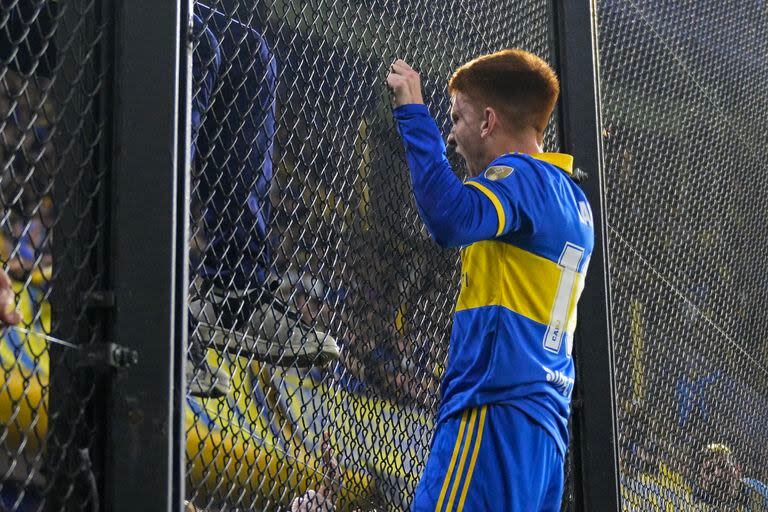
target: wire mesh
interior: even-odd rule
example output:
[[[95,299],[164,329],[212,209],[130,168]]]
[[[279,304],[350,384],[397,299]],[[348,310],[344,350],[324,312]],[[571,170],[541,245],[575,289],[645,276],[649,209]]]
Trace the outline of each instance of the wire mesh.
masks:
[[[100,378],[92,371],[79,366],[79,353],[83,346],[103,341],[102,318],[87,309],[89,297],[103,289],[104,266],[101,262],[105,240],[104,190],[106,181],[104,111],[106,72],[105,62],[109,14],[96,0],[1,0],[0,5],[0,262],[12,279],[18,307],[24,318],[18,328],[4,328],[0,342],[0,509],[12,511],[52,510],[88,510],[97,505],[100,461],[103,454],[99,449],[100,424],[95,419]]]
[[[480,54],[508,47],[521,47],[551,60],[552,18],[550,2],[539,0],[452,2],[375,0],[353,3],[330,0],[283,0],[248,2],[215,0],[195,3],[193,26],[192,174],[189,379],[187,426],[187,485],[190,510],[299,510],[301,500],[309,510],[407,510],[428,452],[458,281],[458,253],[440,251],[428,238],[411,199],[408,171],[392,120],[390,100],[384,81],[390,62],[400,56],[420,69],[427,102],[445,134],[449,128],[447,79],[456,66]],[[557,151],[556,120],[546,134],[546,148]]]
[[[766,450],[768,355],[762,333],[766,315],[762,303],[767,291],[765,254],[766,230],[766,166],[758,151],[766,143],[767,31],[766,3],[758,1],[696,1],[599,0],[598,11],[603,116],[615,347],[622,510],[768,510],[768,454]]]

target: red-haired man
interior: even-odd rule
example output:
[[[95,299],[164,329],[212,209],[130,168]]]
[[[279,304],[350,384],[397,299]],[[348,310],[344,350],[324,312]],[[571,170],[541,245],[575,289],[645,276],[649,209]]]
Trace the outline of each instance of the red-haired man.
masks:
[[[592,213],[584,194],[572,179],[572,156],[542,152],[544,132],[559,93],[558,79],[542,59],[522,50],[506,50],[474,59],[458,68],[449,82],[453,127],[447,141],[465,161],[469,176],[463,183],[455,176],[447,160],[442,136],[423,102],[419,74],[401,59],[394,62],[386,81],[396,97],[394,115],[403,140],[419,212],[433,239],[443,247],[461,247],[462,267],[461,289],[455,312],[447,366],[442,383],[442,399],[429,459],[415,495],[413,510],[466,510],[559,511],[564,482],[563,462],[568,442],[567,423],[574,380],[574,367],[571,354],[577,307],[593,245]]]

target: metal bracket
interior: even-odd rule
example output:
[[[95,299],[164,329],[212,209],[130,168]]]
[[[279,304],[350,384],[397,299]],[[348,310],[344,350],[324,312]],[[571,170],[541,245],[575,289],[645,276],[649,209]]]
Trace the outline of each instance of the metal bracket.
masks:
[[[139,359],[137,351],[123,346],[112,343],[98,343],[90,345],[82,345],[79,350],[81,358],[78,366],[87,367],[108,367],[118,369],[125,369],[137,364]]]
[[[109,290],[92,290],[82,295],[82,304],[84,304],[86,309],[107,309],[115,307],[115,295],[113,291]]]
[[[578,167],[573,168],[572,178],[578,185],[586,181],[589,177],[588,173],[582,169]]]

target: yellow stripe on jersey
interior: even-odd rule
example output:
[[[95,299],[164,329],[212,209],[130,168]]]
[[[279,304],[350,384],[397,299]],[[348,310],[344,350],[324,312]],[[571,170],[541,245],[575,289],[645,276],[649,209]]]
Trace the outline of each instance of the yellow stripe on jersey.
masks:
[[[436,507],[436,511],[440,511],[441,508],[444,501],[447,490],[452,479],[451,478],[456,461],[461,445],[463,435],[467,421],[467,411],[465,410],[462,415],[456,441],[449,466],[444,480]]]
[[[462,276],[461,289],[457,303],[456,312],[465,310],[494,305],[504,307],[541,324],[549,324],[552,310],[563,268],[557,263],[507,243],[490,240],[474,243],[462,250]],[[578,273],[576,277],[577,285],[572,293],[575,293],[583,287],[584,273]]]
[[[457,471],[446,508],[446,511],[452,511],[455,497],[459,487],[461,485],[463,470],[472,440],[474,431],[477,414],[477,409],[472,409],[469,421],[469,429],[464,443],[462,448],[462,452]]]
[[[469,181],[465,184],[476,188],[489,198],[496,210],[498,219],[498,226],[496,235],[497,237],[503,234],[506,223],[505,215],[503,207],[497,196],[489,189],[480,183],[472,181]]]
[[[457,512],[462,512],[463,509],[477,459],[482,439],[486,414],[487,410],[487,406],[483,406],[480,410],[480,416],[477,436],[470,461],[467,474],[458,505]]]

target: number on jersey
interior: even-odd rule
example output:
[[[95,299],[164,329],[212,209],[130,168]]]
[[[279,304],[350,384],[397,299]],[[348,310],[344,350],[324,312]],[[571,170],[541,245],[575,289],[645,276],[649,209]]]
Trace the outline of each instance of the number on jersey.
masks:
[[[567,357],[571,356],[573,341],[573,332],[575,325],[576,305],[584,284],[583,275],[578,274],[578,270],[585,253],[585,249],[567,242],[558,262],[561,271],[559,282],[550,316],[550,321],[543,342],[545,349],[558,354],[562,345],[563,336],[568,334],[566,352]]]

